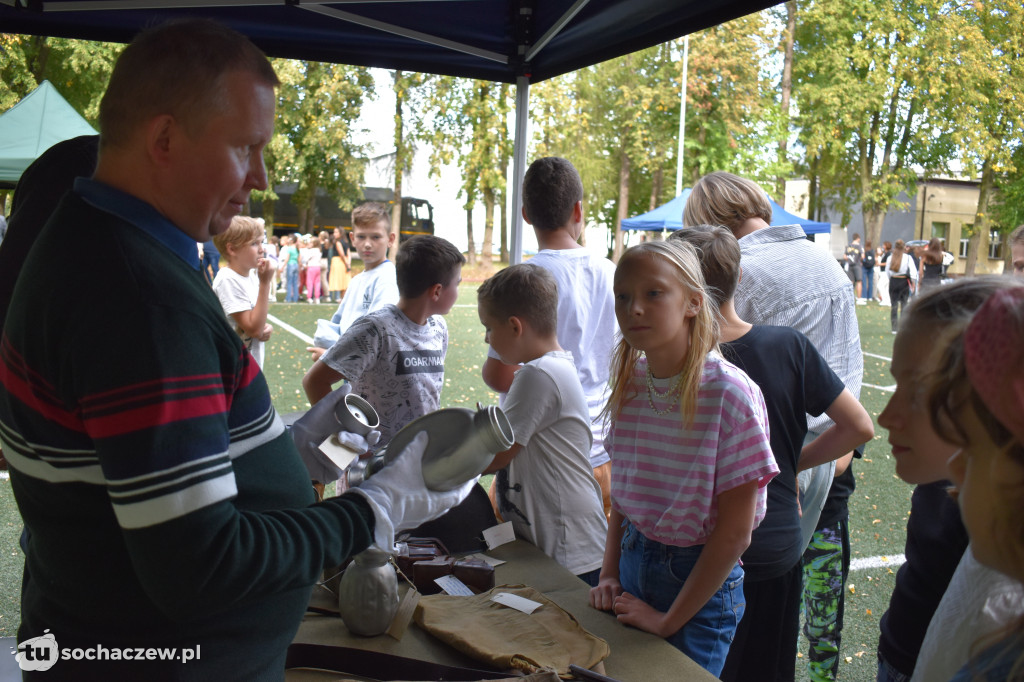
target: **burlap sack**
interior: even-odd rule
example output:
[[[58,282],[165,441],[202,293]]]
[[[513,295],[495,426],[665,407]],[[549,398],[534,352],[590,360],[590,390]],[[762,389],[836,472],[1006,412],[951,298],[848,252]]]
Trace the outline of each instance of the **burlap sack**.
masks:
[[[584,629],[574,617],[536,590],[522,585],[504,585],[472,597],[441,595],[424,596],[417,606],[414,617],[416,623],[428,632],[472,658],[499,669],[517,670],[530,673],[553,669],[562,678],[571,678],[570,663],[589,669],[610,655],[608,643]],[[491,596],[505,591],[543,604],[529,615],[491,601]]]

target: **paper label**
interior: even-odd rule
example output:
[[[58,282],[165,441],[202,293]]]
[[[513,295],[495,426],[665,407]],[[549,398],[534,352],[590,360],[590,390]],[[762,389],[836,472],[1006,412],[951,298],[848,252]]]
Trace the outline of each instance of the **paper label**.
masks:
[[[507,562],[481,553],[476,553],[467,556],[467,558],[480,560],[495,568]]]
[[[543,604],[509,593],[496,593],[490,600],[517,610],[529,615]]]
[[[360,453],[354,451],[340,444],[338,440],[332,434],[319,445],[319,450],[333,463],[340,469],[344,471],[352,462],[359,458]]]
[[[484,530],[483,533],[484,539],[489,549],[494,549],[515,539],[512,523],[509,521]]]
[[[397,640],[401,640],[408,627],[412,620],[415,609],[420,599],[420,593],[414,589],[408,589],[400,602],[393,619],[386,633],[387,634]]]
[[[474,596],[472,590],[456,577],[452,575],[446,575],[435,579],[434,582],[441,587],[443,591],[452,596]]]

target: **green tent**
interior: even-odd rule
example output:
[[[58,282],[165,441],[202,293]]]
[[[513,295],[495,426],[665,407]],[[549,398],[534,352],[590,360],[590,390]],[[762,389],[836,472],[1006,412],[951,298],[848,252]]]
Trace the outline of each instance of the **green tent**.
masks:
[[[35,90],[6,112],[0,115],[0,189],[13,189],[25,168],[50,147],[58,142],[82,135],[97,134],[88,123],[59,93],[49,81],[43,81]]]

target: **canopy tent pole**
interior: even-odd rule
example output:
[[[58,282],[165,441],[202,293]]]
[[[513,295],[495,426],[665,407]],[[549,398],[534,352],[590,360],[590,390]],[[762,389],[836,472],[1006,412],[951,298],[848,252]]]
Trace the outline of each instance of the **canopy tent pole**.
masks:
[[[512,195],[512,215],[509,254],[510,264],[522,263],[523,231],[523,224],[521,195],[523,179],[526,168],[526,149],[528,141],[528,118],[529,78],[525,76],[518,76],[516,82],[515,128],[514,133]]]

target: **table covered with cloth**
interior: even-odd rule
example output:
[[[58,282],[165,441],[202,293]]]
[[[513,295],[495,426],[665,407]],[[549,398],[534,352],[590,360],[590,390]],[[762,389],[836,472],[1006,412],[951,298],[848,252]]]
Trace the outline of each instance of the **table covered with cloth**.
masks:
[[[613,615],[593,609],[589,604],[589,587],[534,546],[521,539],[486,552],[487,555],[507,562],[495,568],[495,585],[526,585],[540,593],[566,612],[588,632],[607,642],[610,652],[603,662],[604,674],[621,682],[647,682],[664,680],[710,681],[716,679],[681,652],[660,638],[619,623]],[[353,648],[447,665],[488,670],[489,666],[464,654],[428,633],[415,624],[411,624],[400,641],[389,636],[363,637],[350,634],[339,617],[308,612],[293,642]],[[308,671],[290,670],[287,680],[328,679],[350,679],[334,673],[324,676]],[[318,587],[314,592],[314,600],[323,599],[323,606],[330,607],[330,595]]]

